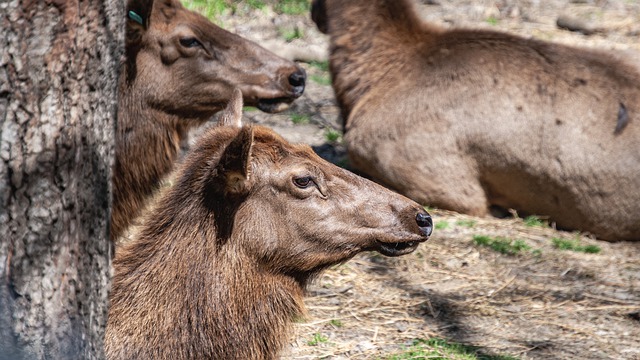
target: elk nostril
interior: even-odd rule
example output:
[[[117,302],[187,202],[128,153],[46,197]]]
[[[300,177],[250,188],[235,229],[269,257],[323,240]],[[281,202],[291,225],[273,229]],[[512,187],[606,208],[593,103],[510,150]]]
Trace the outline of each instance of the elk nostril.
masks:
[[[302,70],[298,70],[290,75],[289,78],[289,83],[293,86],[303,86],[305,85],[306,77],[306,73]]]
[[[432,234],[433,226],[433,221],[430,215],[425,213],[418,213],[416,216],[416,222],[419,227],[422,234],[428,237]]]
[[[304,90],[306,81],[306,73],[301,69],[291,74],[288,78],[289,83],[293,86],[293,90],[294,94],[298,96],[302,94]]]

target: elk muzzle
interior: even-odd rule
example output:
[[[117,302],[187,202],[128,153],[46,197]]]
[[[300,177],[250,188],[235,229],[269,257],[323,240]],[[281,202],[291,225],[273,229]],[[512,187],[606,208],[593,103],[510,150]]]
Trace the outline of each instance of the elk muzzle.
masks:
[[[282,87],[287,88],[283,92],[287,95],[273,98],[259,98],[256,107],[262,111],[269,113],[277,113],[286,110],[293,101],[302,95],[305,89],[306,81],[306,73],[303,69],[296,65],[294,68],[293,72],[286,75],[286,85]]]
[[[419,230],[411,235],[412,234],[405,234],[403,239],[396,239],[389,241],[391,239],[382,240],[378,240],[375,250],[386,256],[401,256],[412,252],[417,248],[419,244],[427,240],[432,233],[433,227],[433,220],[429,214],[421,210],[419,210],[415,217],[415,222]],[[410,227],[414,228],[415,224]]]

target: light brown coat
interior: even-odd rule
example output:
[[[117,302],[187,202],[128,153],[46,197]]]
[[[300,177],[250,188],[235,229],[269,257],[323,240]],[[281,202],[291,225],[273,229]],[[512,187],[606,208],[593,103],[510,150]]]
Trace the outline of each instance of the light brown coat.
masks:
[[[320,29],[330,35],[330,65],[335,93],[344,115],[348,152],[355,168],[421,203],[479,216],[487,215],[491,206],[517,210],[520,215],[533,214],[547,216],[561,228],[582,230],[607,240],[640,240],[640,73],[637,69],[603,52],[560,45],[488,30],[442,29],[421,21],[410,0],[316,0],[313,4],[313,17]]]

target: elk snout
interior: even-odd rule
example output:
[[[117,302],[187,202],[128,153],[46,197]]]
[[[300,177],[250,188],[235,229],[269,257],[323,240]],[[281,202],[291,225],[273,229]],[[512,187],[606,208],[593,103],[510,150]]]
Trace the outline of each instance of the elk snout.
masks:
[[[425,236],[428,237],[432,234],[433,226],[433,222],[432,218],[429,214],[425,213],[418,213],[416,216],[416,222],[419,228],[421,233]]]
[[[296,71],[289,75],[288,79],[289,83],[292,87],[292,93],[294,97],[298,97],[302,95],[304,91],[305,87],[306,79],[306,73],[304,69],[298,68]]]

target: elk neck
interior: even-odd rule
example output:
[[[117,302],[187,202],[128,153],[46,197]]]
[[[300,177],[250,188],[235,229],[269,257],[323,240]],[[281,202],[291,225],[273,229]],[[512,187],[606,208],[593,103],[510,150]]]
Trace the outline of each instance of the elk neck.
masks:
[[[121,287],[115,293],[138,297],[137,303],[149,309],[175,309],[154,319],[158,323],[145,325],[159,328],[168,324],[172,328],[177,323],[185,325],[182,335],[168,340],[177,353],[200,353],[203,358],[224,356],[231,359],[251,358],[276,359],[279,351],[285,347],[292,330],[292,321],[304,314],[303,287],[294,277],[269,271],[244,251],[242,244],[248,241],[269,241],[265,239],[241,239],[232,232],[228,239],[219,238],[219,226],[233,226],[234,219],[223,220],[208,207],[197,201],[184,202],[190,190],[180,191],[174,190],[187,184],[179,184],[168,190],[161,203],[155,203],[154,217],[145,219],[146,225],[134,243],[125,243],[119,250],[116,260],[118,270],[113,287]],[[113,298],[112,303],[125,318],[130,318],[132,310],[128,299]],[[231,214],[235,214],[226,201],[221,207]],[[182,204],[180,210],[176,211],[176,203]],[[190,338],[188,343],[180,338]],[[167,317],[174,318],[166,322]]]
[[[185,126],[185,120],[171,114],[152,108],[144,99],[144,93],[135,87],[135,82],[127,83],[121,75],[119,90],[116,139],[116,160],[114,170],[114,213],[121,214],[124,221],[114,218],[113,233],[120,235],[126,229],[121,229],[120,223],[124,224],[137,217],[147,199],[158,186],[164,175],[170,172],[174,163],[178,158],[182,142],[186,141],[189,126]]]
[[[327,9],[329,22],[330,44],[330,66],[337,99],[341,107],[343,118],[347,119],[358,101],[369,93],[372,84],[362,79],[376,79],[378,87],[382,87],[390,91],[397,86],[392,79],[400,78],[396,74],[404,72],[411,73],[411,69],[419,65],[418,59],[424,52],[424,47],[434,41],[434,37],[442,31],[437,28],[428,26],[419,18],[411,4],[405,0],[378,0],[375,5],[367,1],[355,1],[346,2],[334,1]]]

